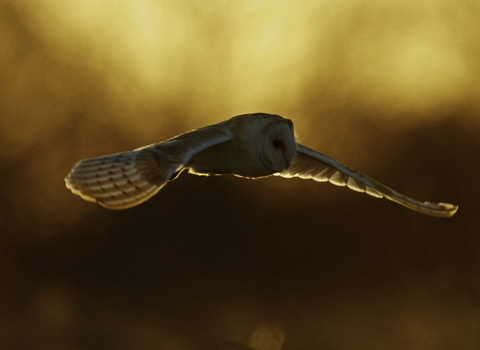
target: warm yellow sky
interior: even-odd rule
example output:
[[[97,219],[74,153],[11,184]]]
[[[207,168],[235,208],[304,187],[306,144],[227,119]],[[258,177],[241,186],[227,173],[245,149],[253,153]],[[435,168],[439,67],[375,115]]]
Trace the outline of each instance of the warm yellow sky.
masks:
[[[231,115],[253,110],[288,111],[299,115],[298,104],[303,98],[315,99],[316,88],[321,95],[326,90],[335,101],[354,98],[393,113],[383,113],[384,119],[406,113],[412,118],[431,117],[428,112],[437,107],[451,108],[478,91],[474,77],[478,73],[476,44],[479,26],[475,20],[474,3],[430,0],[424,1],[302,1],[301,6],[295,1],[260,2],[256,1],[185,1],[160,2],[151,0],[93,1],[67,1],[39,0],[33,6],[28,2],[19,1],[12,5],[21,11],[27,31],[32,33],[42,44],[42,49],[73,68],[91,70],[100,75],[110,97],[122,99],[124,103],[165,103],[188,96],[193,108],[207,124]],[[7,39],[3,52],[13,52],[18,44],[14,34],[6,27]],[[3,53],[6,63],[14,63],[16,58]]]

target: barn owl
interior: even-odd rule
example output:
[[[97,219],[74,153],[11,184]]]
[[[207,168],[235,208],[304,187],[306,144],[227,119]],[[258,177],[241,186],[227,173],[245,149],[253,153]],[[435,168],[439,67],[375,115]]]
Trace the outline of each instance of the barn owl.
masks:
[[[296,142],[293,122],[278,115],[262,113],[240,115],[219,123],[187,132],[162,142],[142,147],[132,151],[83,160],[77,163],[65,179],[66,187],[87,201],[96,202],[108,209],[124,209],[139,205],[154,195],[170,181],[174,180],[185,168],[190,173],[198,175],[219,175],[228,174],[253,179],[272,175],[290,178],[312,179],[319,182],[329,182],[338,186],[346,186],[354,191],[363,192],[378,198],[385,198],[409,208],[425,214],[440,217],[451,217],[456,213],[458,206],[446,203],[421,202],[406,196],[319,152],[313,150]]]

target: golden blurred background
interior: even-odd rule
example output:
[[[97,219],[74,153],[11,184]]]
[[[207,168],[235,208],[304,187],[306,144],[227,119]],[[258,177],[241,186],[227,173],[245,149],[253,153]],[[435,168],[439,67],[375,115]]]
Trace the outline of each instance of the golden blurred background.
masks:
[[[278,349],[480,349],[480,191],[478,178],[480,154],[480,4],[474,0],[409,0],[289,1],[107,0],[103,1],[5,0],[0,3],[0,142],[2,204],[0,208],[0,349]],[[78,160],[129,150],[165,139],[186,131],[248,112],[276,113],[293,120],[300,142],[333,157],[414,198],[459,204],[459,213],[447,220],[424,216],[389,202],[326,184],[277,178],[249,181],[228,176],[209,178],[183,175],[142,206],[119,212],[109,211],[72,195],[65,187],[63,178]]]

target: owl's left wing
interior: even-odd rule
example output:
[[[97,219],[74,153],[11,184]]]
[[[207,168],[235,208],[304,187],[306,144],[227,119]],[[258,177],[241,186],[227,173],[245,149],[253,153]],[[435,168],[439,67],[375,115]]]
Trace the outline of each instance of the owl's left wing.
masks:
[[[220,123],[191,131],[162,142],[143,147],[135,150],[101,157],[83,160],[77,163],[65,179],[66,187],[75,194],[80,196],[85,200],[97,203],[109,209],[126,209],[142,203],[153,196],[181,171],[182,171],[192,156],[207,148],[230,140],[232,136],[230,130]]]
[[[328,156],[297,143],[297,153],[293,162],[289,168],[280,173],[273,174],[286,178],[298,177],[304,179],[312,179],[316,181],[323,182],[329,181],[331,183],[338,186],[346,186],[351,189],[358,192],[363,192],[377,198],[386,198],[413,210],[429,215],[440,217],[451,217],[456,213],[458,206],[446,203],[421,202],[404,195],[368,177],[352,168],[345,165]]]

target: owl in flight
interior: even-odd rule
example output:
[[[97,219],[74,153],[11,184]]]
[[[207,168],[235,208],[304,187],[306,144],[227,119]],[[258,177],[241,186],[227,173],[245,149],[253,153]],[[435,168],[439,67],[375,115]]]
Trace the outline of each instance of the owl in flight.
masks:
[[[292,121],[277,115],[262,113],[254,113],[237,116],[225,121],[184,133],[168,140],[131,151],[97,158],[83,160],[77,163],[65,180],[67,188],[87,201],[96,202],[108,209],[124,209],[139,205],[154,195],[170,181],[175,179],[185,168],[190,173],[198,175],[218,175],[229,174],[252,179],[273,175],[288,178],[296,177],[323,182],[327,181],[338,186],[346,186],[355,191],[364,192],[374,197],[385,198],[422,213],[439,217],[451,217],[456,213],[458,206],[446,203],[421,202],[403,195],[322,153],[315,151],[296,142]]]

